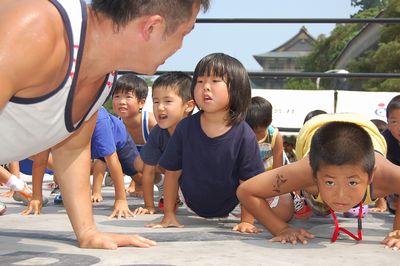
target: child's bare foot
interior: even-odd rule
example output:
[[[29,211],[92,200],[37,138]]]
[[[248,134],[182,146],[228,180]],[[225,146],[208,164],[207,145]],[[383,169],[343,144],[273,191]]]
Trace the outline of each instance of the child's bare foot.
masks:
[[[92,202],[101,202],[103,201],[103,197],[102,197],[101,193],[92,193],[91,200],[92,198]]]
[[[130,196],[134,197],[138,197],[142,198],[143,196],[143,190],[141,186],[137,185],[135,181],[133,180],[132,180],[129,186],[126,188],[126,192],[129,193]]]
[[[387,204],[385,199],[383,198],[378,198],[376,202],[375,203],[375,207],[369,209],[370,212],[385,212],[387,209]]]
[[[127,193],[130,193],[128,194],[135,192],[136,190],[136,182],[132,179],[128,187],[125,189]]]

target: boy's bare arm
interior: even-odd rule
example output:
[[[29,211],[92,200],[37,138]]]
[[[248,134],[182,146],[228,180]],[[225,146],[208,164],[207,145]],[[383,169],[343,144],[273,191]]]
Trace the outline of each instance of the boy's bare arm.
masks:
[[[372,198],[383,197],[390,194],[400,194],[400,167],[392,163],[383,156],[383,155],[376,153],[375,159],[376,169],[374,175],[373,182],[373,189],[374,187]],[[396,250],[400,249],[400,212],[396,210],[396,213],[393,224],[393,230],[386,236],[382,242],[386,247],[396,249]]]
[[[176,217],[175,210],[175,206],[178,193],[179,185],[178,181],[181,175],[181,170],[176,171],[165,171],[164,186],[164,217],[160,223],[156,223],[145,225],[148,227],[156,228],[173,227],[184,227],[178,221]]]
[[[255,227],[254,224],[254,217],[242,204],[241,206],[241,218],[240,223],[234,226],[232,230],[237,231],[244,233],[257,233],[261,231]]]
[[[307,156],[301,160],[291,164],[262,173],[246,181],[239,186],[237,194],[242,205],[261,223],[275,236],[285,231],[289,227],[287,223],[274,214],[265,199],[285,194],[297,190],[306,189],[314,185],[312,173]]]
[[[29,203],[27,207],[21,214],[24,215],[29,215],[32,211],[35,215],[39,215],[41,213],[43,196],[42,190],[43,178],[46,170],[50,149],[43,151],[38,154],[34,155],[31,159],[33,160],[32,169],[32,199]]]
[[[126,200],[126,197],[124,183],[124,176],[121,164],[119,160],[118,156],[116,152],[115,152],[110,155],[104,157],[112,179],[114,184],[115,190],[115,199],[118,200]]]
[[[283,165],[283,152],[284,154],[283,145],[283,141],[282,136],[278,131],[278,133],[275,140],[275,144],[273,148],[273,167],[274,169]]]
[[[118,219],[122,217],[120,216],[127,218],[134,215],[130,210],[127,202],[126,197],[124,182],[124,175],[120,161],[116,152],[115,152],[110,155],[105,157],[105,160],[114,184],[115,192],[115,199],[114,208],[110,218],[117,217]]]
[[[142,183],[144,202],[144,208],[140,207],[138,208],[134,211],[134,215],[147,214],[152,214],[156,212],[156,210],[154,204],[154,183],[155,177],[156,167],[157,166],[153,165],[144,164],[143,168],[142,179]]]

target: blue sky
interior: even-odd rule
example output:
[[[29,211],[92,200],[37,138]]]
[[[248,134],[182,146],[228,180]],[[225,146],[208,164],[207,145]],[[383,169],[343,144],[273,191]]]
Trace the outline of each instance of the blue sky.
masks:
[[[210,53],[217,52],[223,52],[235,57],[241,61],[248,70],[253,71],[261,70],[261,68],[254,59],[253,55],[270,51],[279,46],[297,33],[303,24],[207,24],[196,24],[195,29],[185,38],[183,46],[177,53],[167,60],[165,64],[159,67],[159,70],[172,70],[193,71],[197,62],[204,56]],[[349,18],[351,14],[356,13],[357,9],[351,6],[351,0],[272,0],[212,0],[211,9],[205,14],[200,13],[199,18]],[[315,38],[322,34],[329,35],[335,24],[304,24],[304,25]]]

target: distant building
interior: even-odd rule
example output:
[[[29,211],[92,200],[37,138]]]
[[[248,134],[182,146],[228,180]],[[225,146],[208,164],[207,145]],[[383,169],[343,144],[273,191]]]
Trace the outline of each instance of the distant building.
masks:
[[[271,51],[262,54],[254,55],[255,60],[260,64],[264,72],[301,72],[303,70],[299,62],[300,58],[308,55],[312,50],[316,40],[307,30],[304,26],[303,26],[296,35],[283,44]],[[252,77],[251,80],[255,88],[272,89],[282,89],[287,80],[285,77],[266,78],[262,77]]]

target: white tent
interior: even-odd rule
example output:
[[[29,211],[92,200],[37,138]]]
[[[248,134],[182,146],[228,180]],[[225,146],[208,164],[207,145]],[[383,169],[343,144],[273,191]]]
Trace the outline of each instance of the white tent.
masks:
[[[302,127],[305,116],[309,112],[318,109],[326,111],[328,113],[334,113],[335,109],[335,90],[280,90],[252,89],[252,97],[259,96],[263,97],[269,101],[273,107],[273,119],[272,124],[276,127],[280,128],[281,132],[285,134],[297,134],[298,130]],[[380,119],[386,122],[386,107],[390,100],[400,93],[392,92],[375,92],[353,91],[337,91],[336,113],[357,113],[363,115],[369,119]],[[149,94],[144,109],[152,112],[152,107],[151,88],[149,88]]]

